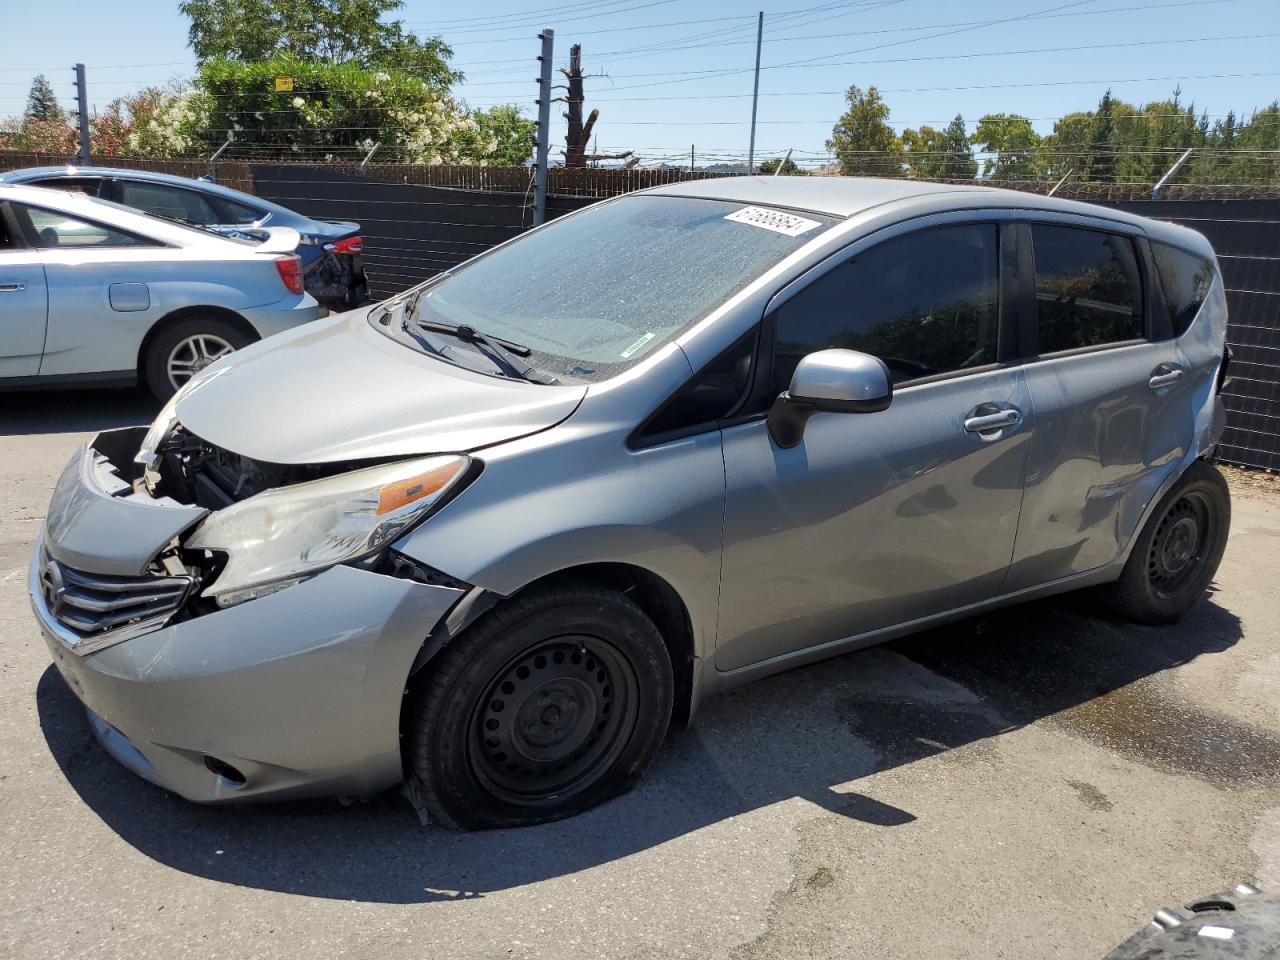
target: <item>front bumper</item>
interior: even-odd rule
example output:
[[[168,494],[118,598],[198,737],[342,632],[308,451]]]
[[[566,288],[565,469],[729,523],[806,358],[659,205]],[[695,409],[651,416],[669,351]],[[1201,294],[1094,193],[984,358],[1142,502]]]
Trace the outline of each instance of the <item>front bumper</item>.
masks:
[[[193,801],[212,802],[322,795],[368,795],[401,780],[400,713],[407,677],[424,642],[465,591],[423,583],[338,565],[294,587],[226,609],[172,622],[104,644],[99,633],[93,643],[63,625],[51,611],[41,574],[48,555],[66,557],[71,553],[53,539],[54,523],[44,527],[32,553],[28,587],[32,607],[58,670],[89,711],[92,728],[108,751],[132,771]],[[82,560],[92,548],[82,531],[103,537],[103,552],[118,549],[139,506],[95,488],[93,474],[72,464],[49,512],[63,517],[56,533],[65,541],[75,540],[75,555]],[[140,552],[134,563],[144,567],[153,548],[132,537]],[[69,496],[77,500],[73,518],[59,500]],[[229,767],[243,779],[224,775]],[[92,440],[78,460],[94,449]]]

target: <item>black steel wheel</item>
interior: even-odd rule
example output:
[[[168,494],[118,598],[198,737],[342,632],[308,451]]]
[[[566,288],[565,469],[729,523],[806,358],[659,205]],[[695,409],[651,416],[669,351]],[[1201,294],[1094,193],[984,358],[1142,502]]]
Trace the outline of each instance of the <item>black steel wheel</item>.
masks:
[[[1190,492],[1178,498],[1161,516],[1147,553],[1148,575],[1153,593],[1162,598],[1174,597],[1200,573],[1211,544],[1208,535],[1212,510],[1202,492]]]
[[[670,720],[674,688],[670,658],[654,623],[628,597],[600,586],[576,586],[534,591],[499,606],[467,630],[424,669],[409,707],[411,735],[406,774],[413,776],[434,820],[461,829],[523,825],[558,819],[584,810],[631,787],[656,756]]]
[[[1117,613],[1138,622],[1155,624],[1175,621],[1199,599],[1215,574],[1225,549],[1230,525],[1230,498],[1226,483],[1219,471],[1210,464],[1200,460],[1192,464],[1157,506],[1136,541],[1119,580],[1103,589],[1103,597]]]
[[[592,636],[561,638],[527,650],[511,662],[477,703],[471,720],[471,765],[476,776],[494,796],[513,804],[538,803],[547,793],[567,798],[590,783],[614,761],[634,730],[639,703],[636,674],[628,660],[608,643]]]

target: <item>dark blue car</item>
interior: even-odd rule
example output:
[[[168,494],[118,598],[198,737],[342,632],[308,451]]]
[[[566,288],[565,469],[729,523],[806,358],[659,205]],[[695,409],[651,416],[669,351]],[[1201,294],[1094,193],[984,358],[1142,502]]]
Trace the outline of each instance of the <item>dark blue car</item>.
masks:
[[[298,231],[302,239],[297,251],[302,260],[305,288],[319,303],[338,311],[356,306],[368,299],[368,286],[361,259],[363,244],[359,223],[314,219],[252,195],[206,181],[153,172],[117,168],[64,166],[29,168],[0,173],[0,181],[80,191],[158,216],[253,240],[257,228],[285,226]]]

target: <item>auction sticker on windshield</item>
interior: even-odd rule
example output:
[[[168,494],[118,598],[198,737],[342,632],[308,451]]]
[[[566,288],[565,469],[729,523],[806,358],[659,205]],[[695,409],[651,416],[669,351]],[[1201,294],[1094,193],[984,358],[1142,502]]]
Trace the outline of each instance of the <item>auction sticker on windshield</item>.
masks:
[[[758,227],[794,237],[820,226],[820,222],[795,215],[753,206],[747,206],[726,216],[725,219]]]

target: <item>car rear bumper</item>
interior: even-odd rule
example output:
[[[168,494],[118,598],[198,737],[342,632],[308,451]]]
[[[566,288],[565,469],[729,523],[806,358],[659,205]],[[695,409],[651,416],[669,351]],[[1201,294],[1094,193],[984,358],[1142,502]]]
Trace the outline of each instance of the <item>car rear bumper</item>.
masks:
[[[299,297],[290,297],[272,304],[240,310],[240,312],[263,338],[267,337],[317,319],[322,315],[322,308],[315,298],[305,293]]]
[[[103,553],[118,552],[120,543],[132,543],[139,555],[128,563],[115,556],[106,564],[118,575],[145,567],[154,550],[149,540],[129,534],[140,506],[96,488],[100,479],[80,466],[93,450],[92,440],[64,475],[49,512],[64,519],[42,529],[31,558],[28,585],[31,604],[57,669],[89,712],[95,734],[109,752],[132,771],[195,802],[218,802],[317,795],[367,795],[401,780],[400,711],[407,678],[424,641],[465,592],[460,589],[426,584],[340,565],[276,593],[200,616],[182,608],[165,620],[85,635],[64,623],[63,599],[49,583],[49,559],[90,561],[93,548],[86,535],[103,538]],[[62,501],[75,499],[73,512]],[[163,500],[149,508],[163,511]]]

